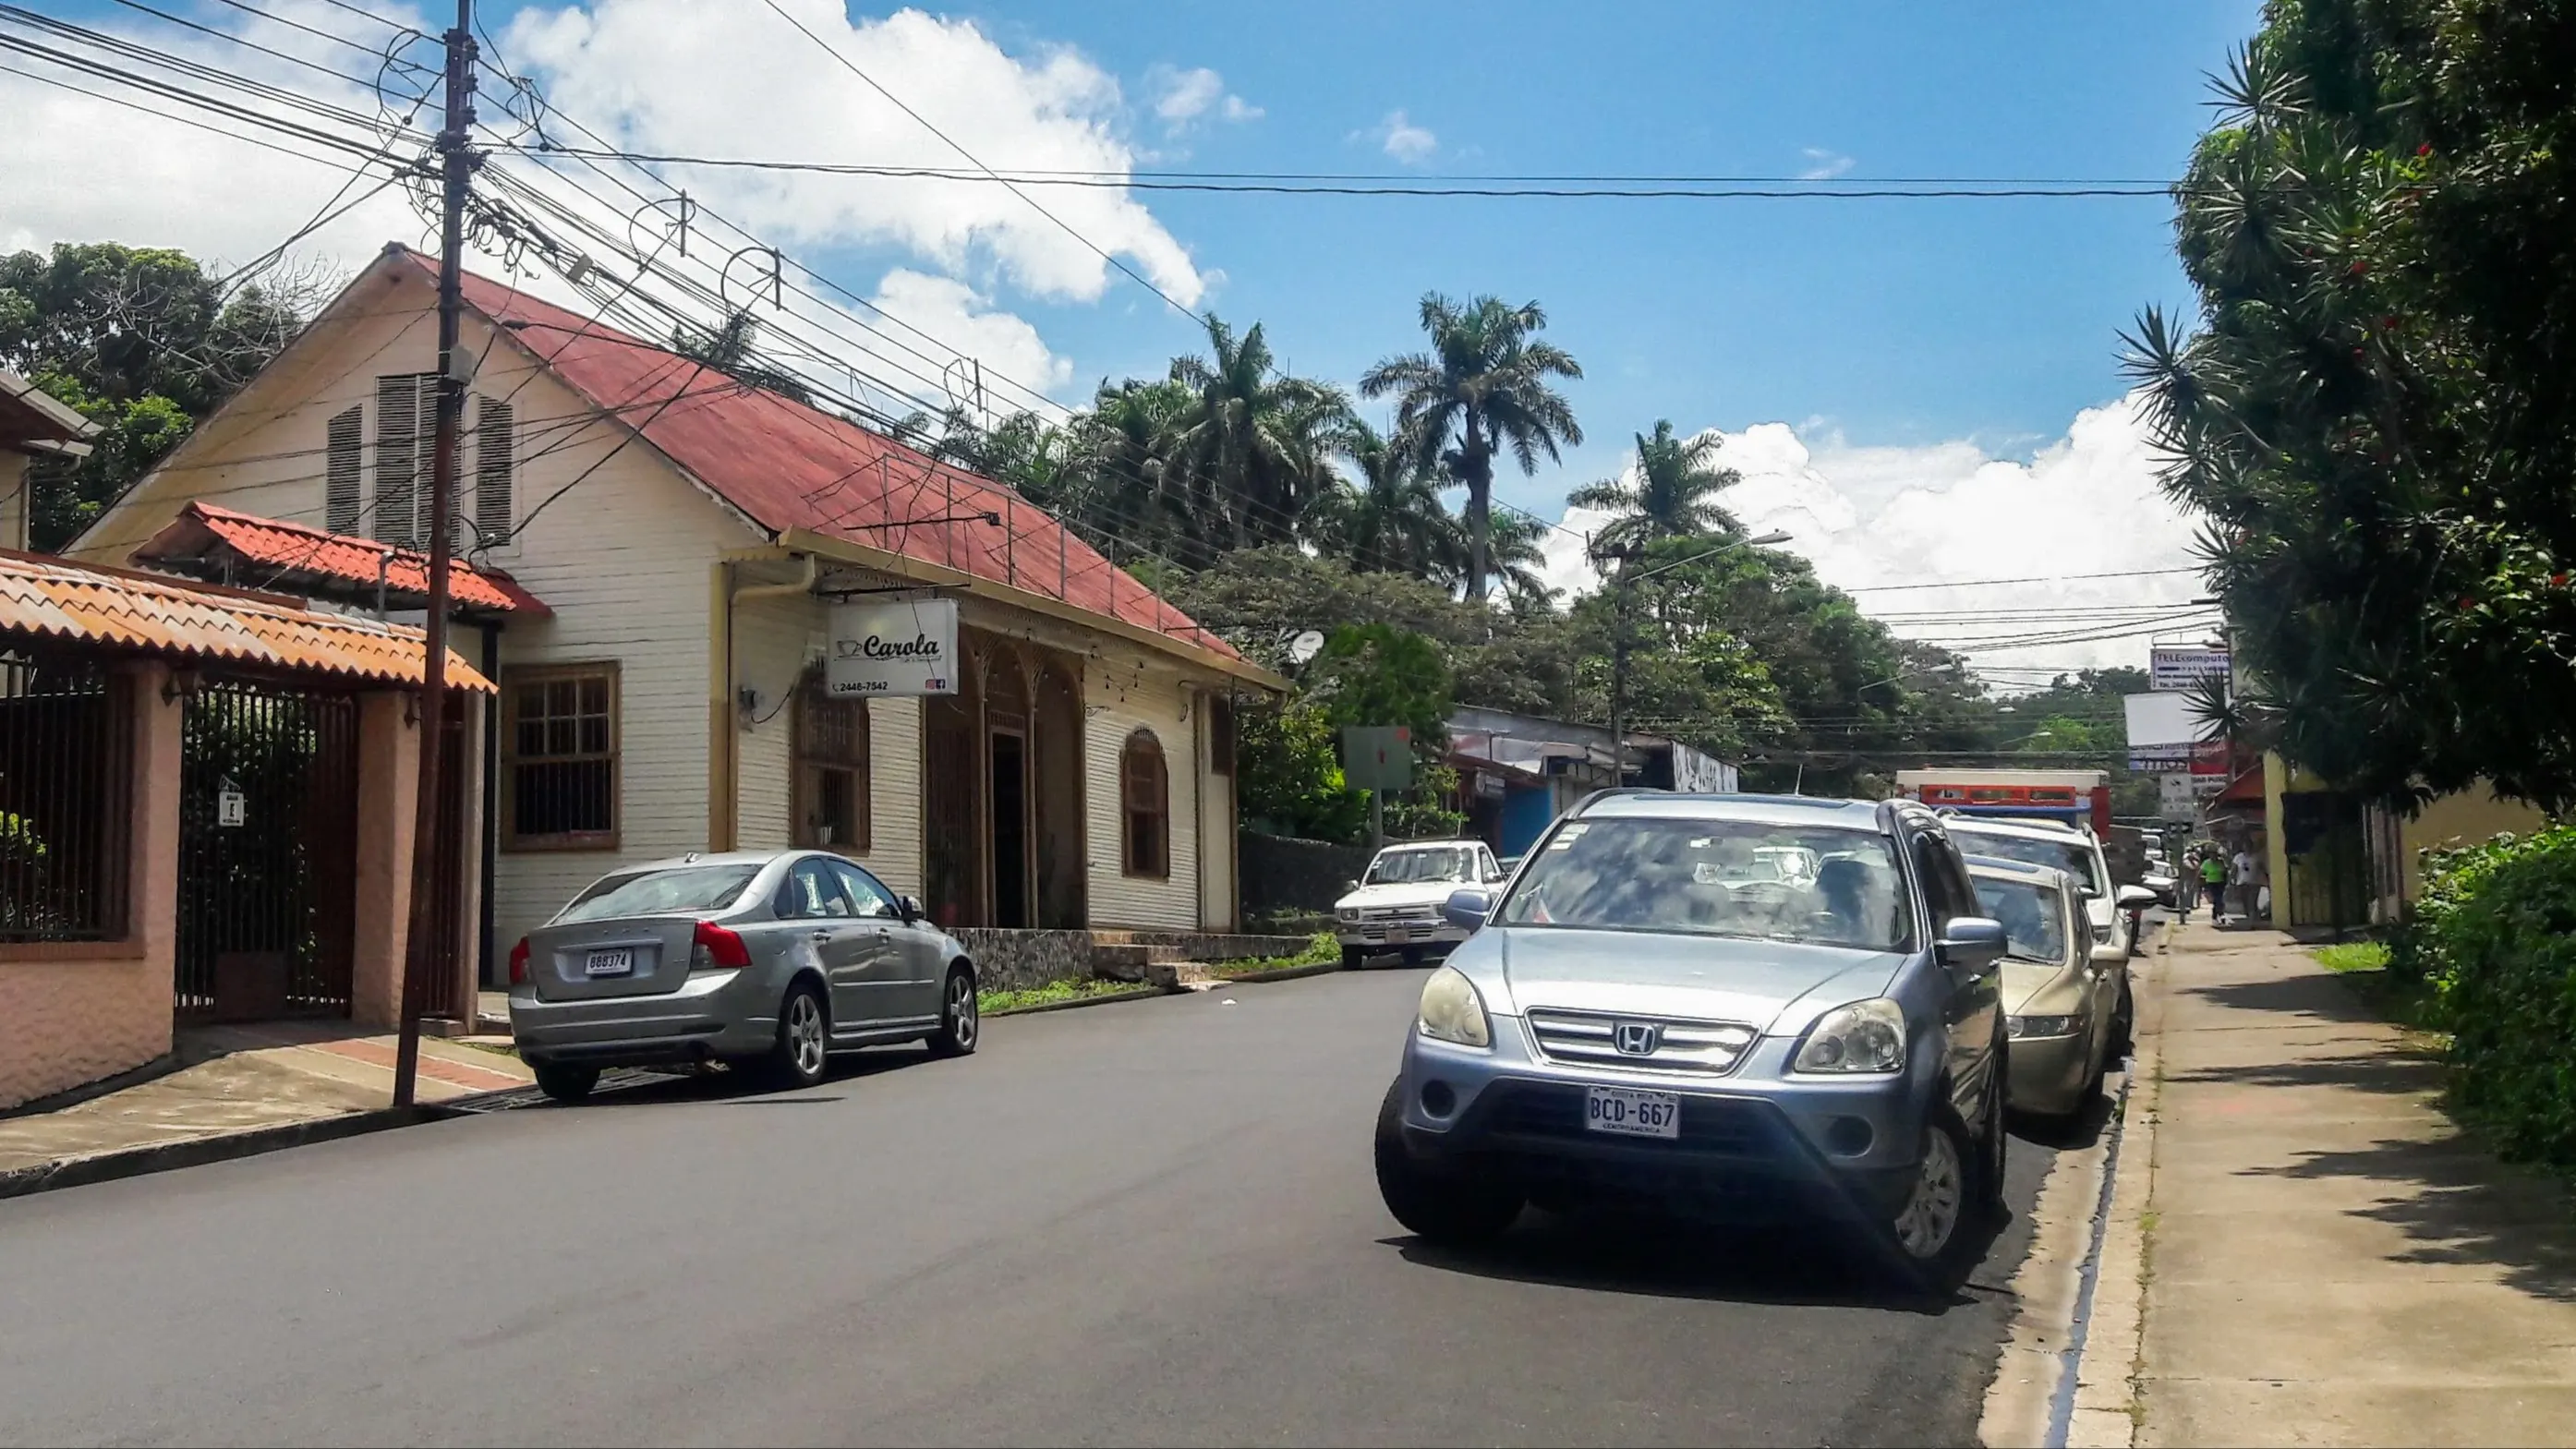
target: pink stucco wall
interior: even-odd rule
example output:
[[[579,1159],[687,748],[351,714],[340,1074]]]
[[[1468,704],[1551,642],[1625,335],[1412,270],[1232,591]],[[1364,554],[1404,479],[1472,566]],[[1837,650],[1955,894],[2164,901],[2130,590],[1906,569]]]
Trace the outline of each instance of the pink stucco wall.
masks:
[[[74,946],[0,945],[0,1109],[148,1064],[171,1050],[180,758],[180,705],[160,698],[166,672],[160,665],[145,665],[128,675],[136,730],[130,932],[125,942]]]

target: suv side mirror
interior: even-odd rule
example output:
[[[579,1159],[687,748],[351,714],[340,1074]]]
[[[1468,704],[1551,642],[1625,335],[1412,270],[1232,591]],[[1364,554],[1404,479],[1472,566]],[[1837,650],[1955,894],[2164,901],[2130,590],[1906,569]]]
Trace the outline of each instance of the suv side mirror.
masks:
[[[909,895],[899,895],[896,902],[898,911],[904,922],[908,924],[917,922],[924,918],[925,913],[921,903],[916,897]]]
[[[2005,951],[2007,939],[2005,927],[2000,921],[1989,918],[1963,916],[1953,918],[1936,943],[1936,955],[1943,964],[1959,968],[1980,969],[1998,959]]]
[[[2142,886],[2128,885],[2119,888],[2115,897],[2117,906],[2124,910],[2133,910],[2155,905],[2159,898],[2156,892]]]
[[[1462,888],[1453,891],[1442,905],[1441,912],[1446,922],[1472,932],[1480,928],[1491,909],[1491,895],[1482,889]]]

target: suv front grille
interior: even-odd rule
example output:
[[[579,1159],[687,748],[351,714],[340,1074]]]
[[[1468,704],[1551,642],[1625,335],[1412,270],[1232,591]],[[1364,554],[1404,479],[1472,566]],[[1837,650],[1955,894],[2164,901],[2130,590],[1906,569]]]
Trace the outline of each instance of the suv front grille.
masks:
[[[1642,1016],[1541,1009],[1529,1009],[1525,1015],[1540,1055],[1557,1062],[1715,1075],[1731,1071],[1759,1036],[1758,1030],[1743,1024]],[[1620,1043],[1624,1033],[1633,1043],[1641,1028],[1651,1039],[1648,1051],[1622,1050]]]

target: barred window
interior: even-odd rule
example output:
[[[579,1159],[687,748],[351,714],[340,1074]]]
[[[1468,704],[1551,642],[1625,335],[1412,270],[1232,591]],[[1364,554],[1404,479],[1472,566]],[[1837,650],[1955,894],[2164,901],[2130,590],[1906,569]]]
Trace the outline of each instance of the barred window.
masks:
[[[1124,875],[1165,879],[1170,875],[1168,781],[1163,751],[1154,733],[1141,727],[1130,735],[1121,750],[1120,771]]]
[[[618,843],[619,762],[618,669],[613,663],[505,670],[502,687],[504,705],[505,845],[519,850],[614,848]]]
[[[792,704],[794,845],[863,854],[871,845],[870,722],[864,699],[829,695],[821,669],[809,670],[798,685]]]

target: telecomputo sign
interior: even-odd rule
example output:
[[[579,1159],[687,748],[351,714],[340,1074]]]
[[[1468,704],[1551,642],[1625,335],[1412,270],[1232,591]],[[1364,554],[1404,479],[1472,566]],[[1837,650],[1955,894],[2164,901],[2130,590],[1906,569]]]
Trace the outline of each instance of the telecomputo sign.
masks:
[[[910,696],[956,694],[957,614],[953,600],[839,604],[832,611],[826,682],[829,694],[852,696]]]

